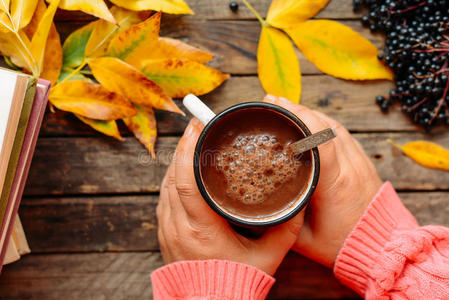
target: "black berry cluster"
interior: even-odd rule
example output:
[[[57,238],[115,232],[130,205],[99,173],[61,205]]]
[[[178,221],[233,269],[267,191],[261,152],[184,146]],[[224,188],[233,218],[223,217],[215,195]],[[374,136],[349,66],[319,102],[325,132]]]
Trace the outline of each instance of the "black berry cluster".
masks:
[[[380,96],[376,97],[376,102],[383,111],[388,111],[389,106],[395,102],[401,103],[402,110],[410,116],[412,120],[428,129],[437,124],[444,124],[449,125],[449,83],[448,79],[449,71],[449,0],[353,0],[354,11],[358,11],[362,7],[368,8],[368,13],[362,17],[362,24],[374,32],[383,32],[386,36],[385,48],[377,57],[393,70],[396,84],[396,88],[391,90],[388,98]]]

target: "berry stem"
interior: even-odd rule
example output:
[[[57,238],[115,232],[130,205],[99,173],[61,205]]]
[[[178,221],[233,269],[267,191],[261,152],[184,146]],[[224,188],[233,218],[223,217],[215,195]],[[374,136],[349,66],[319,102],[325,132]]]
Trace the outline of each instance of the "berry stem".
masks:
[[[408,7],[408,8],[402,10],[394,11],[389,12],[392,14],[398,14],[407,12],[415,9],[427,4],[427,1],[424,1],[416,5]]]

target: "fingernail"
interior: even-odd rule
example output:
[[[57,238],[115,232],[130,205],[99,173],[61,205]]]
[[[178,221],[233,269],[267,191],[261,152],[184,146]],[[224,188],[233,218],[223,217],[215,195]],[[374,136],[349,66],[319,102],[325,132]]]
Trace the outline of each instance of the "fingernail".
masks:
[[[196,118],[192,118],[191,122],[190,120],[191,126],[192,124],[195,128],[199,129],[202,129],[203,127],[203,125],[200,120]]]
[[[270,103],[274,103],[277,99],[277,97],[273,95],[269,94],[268,94],[264,97],[264,101]]]
[[[185,130],[184,135],[186,136],[190,136],[192,135],[195,128],[195,127],[192,121],[194,120],[190,121],[188,125]]]

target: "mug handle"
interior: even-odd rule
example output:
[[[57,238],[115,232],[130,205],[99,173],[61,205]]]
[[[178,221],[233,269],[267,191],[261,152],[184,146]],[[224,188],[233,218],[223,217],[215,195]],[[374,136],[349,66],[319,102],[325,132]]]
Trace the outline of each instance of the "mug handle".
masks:
[[[185,96],[183,100],[183,104],[192,115],[198,119],[205,125],[212,119],[214,118],[216,114],[205,104],[197,97],[193,94],[189,94]]]

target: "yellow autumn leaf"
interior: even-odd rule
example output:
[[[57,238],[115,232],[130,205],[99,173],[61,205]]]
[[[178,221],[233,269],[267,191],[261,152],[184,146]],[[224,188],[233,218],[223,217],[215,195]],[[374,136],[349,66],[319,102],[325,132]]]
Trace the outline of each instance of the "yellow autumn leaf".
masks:
[[[111,6],[110,11],[114,17],[117,23],[117,24],[120,28],[120,30],[123,30],[128,28],[145,20],[151,15],[151,11],[136,11],[130,10],[117,6]]]
[[[136,104],[174,112],[185,115],[177,106],[174,102],[163,90],[160,86],[146,77],[143,73],[132,66],[114,57],[101,57],[89,61],[89,65],[95,78],[107,89],[123,96]]]
[[[9,12],[10,2],[10,0],[0,0],[0,11],[2,11],[6,13]]]
[[[391,144],[398,148],[407,156],[417,163],[423,166],[428,168],[432,168],[447,171],[449,171],[449,150],[435,143],[426,141],[415,141],[411,142],[401,145],[397,144],[390,140],[388,140]]]
[[[124,140],[120,134],[117,124],[115,120],[107,121],[101,120],[97,120],[84,117],[80,115],[75,114],[76,117],[84,123],[86,124],[97,131],[109,136],[116,138],[118,140],[122,141]]]
[[[122,119],[124,122],[129,129],[129,130],[133,132],[135,136],[146,148],[152,155],[153,159],[156,157],[154,149],[155,144],[157,136],[157,131],[156,120],[153,109],[147,107],[136,105],[136,108],[138,112],[135,116]]]
[[[57,80],[59,76],[62,66],[62,48],[60,38],[55,26],[54,23],[51,26],[46,43],[44,57],[43,69],[39,77],[46,79],[50,81],[54,84]],[[38,4],[35,11],[33,16],[29,23],[23,30],[29,38],[32,38],[36,31],[40,22],[44,15],[46,10],[46,6],[44,0],[38,0]]]
[[[6,12],[0,11],[0,32],[6,33],[9,32],[14,32],[13,23],[12,25],[11,20],[7,14]]]
[[[51,89],[49,97],[50,102],[56,107],[61,110],[68,111],[88,118],[108,121],[133,116],[138,112],[129,101],[124,97],[116,93],[107,90],[97,83],[82,81],[67,81],[58,84]]]
[[[323,20],[313,20],[298,24],[286,31],[306,57],[309,60],[321,71],[335,77],[354,80],[379,79],[393,79],[393,73],[379,61],[377,57],[378,51],[374,45],[368,40],[350,28],[335,21]]]
[[[30,42],[28,38],[23,31],[19,31],[18,35],[19,34],[24,44],[22,44],[14,33],[10,32],[5,32],[7,33],[0,32],[0,53],[5,56],[9,57],[12,62],[16,65],[31,71],[33,71],[34,67],[34,58],[28,50],[30,46]]]
[[[194,14],[187,4],[182,0],[111,0],[111,2],[117,5],[128,9],[137,11],[148,10],[161,11],[166,13],[175,14]]]
[[[10,8],[11,12],[11,16],[14,24],[15,29],[18,30],[28,25],[32,18],[36,8],[38,0],[12,0]]]
[[[315,16],[318,12],[326,6],[329,0],[273,0],[267,14],[267,22],[271,25],[282,29],[295,26],[297,24]]]
[[[144,56],[151,51],[154,45],[153,44],[158,40],[161,16],[160,11],[148,19],[125,30],[116,35],[111,41],[108,48],[108,54],[118,58],[132,65],[137,65]]]
[[[45,51],[47,39],[50,31],[50,29],[53,23],[53,18],[58,6],[60,0],[53,0],[46,10],[42,17],[32,38],[30,47],[30,51],[34,58],[36,62],[38,74],[39,75],[41,74],[43,65]]]
[[[156,83],[171,97],[179,98],[191,93],[197,95],[203,95],[213,90],[228,78],[229,74],[224,74],[217,70],[204,65],[195,61],[184,59],[164,59],[162,60],[149,60],[143,63],[141,70],[144,75]]]
[[[117,23],[117,25],[111,23],[101,19],[94,22],[90,23],[93,29],[85,49],[85,56],[91,58],[102,56],[106,55],[109,43],[118,32],[125,30],[134,25],[143,21],[149,14],[149,12],[137,12],[128,10],[115,6],[110,9]]]
[[[80,10],[84,12],[105,20],[112,23],[116,22],[114,18],[104,1],[105,0],[61,0],[59,6],[61,8],[67,10]],[[47,0],[47,2],[52,2],[56,0]]]
[[[258,68],[258,74],[262,85],[266,93],[281,97],[284,97],[295,103],[299,103],[301,91],[301,76],[299,62],[293,46],[288,37],[280,31],[272,27],[267,26],[263,26],[260,37],[257,54]]]

